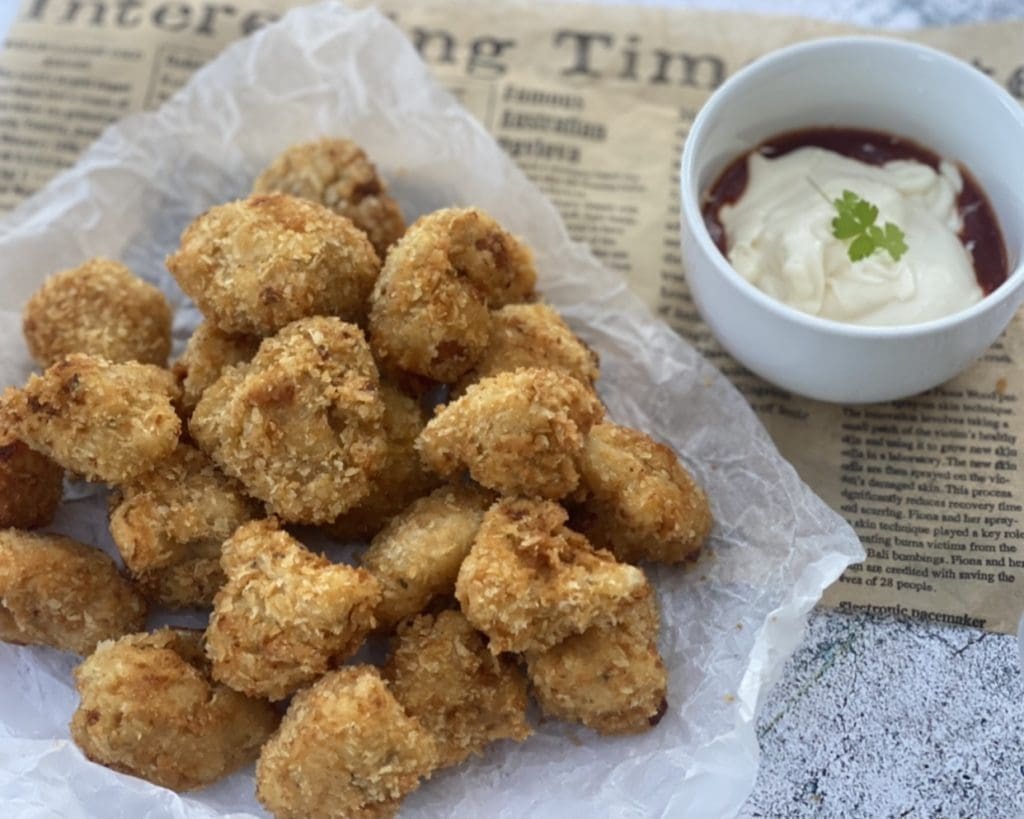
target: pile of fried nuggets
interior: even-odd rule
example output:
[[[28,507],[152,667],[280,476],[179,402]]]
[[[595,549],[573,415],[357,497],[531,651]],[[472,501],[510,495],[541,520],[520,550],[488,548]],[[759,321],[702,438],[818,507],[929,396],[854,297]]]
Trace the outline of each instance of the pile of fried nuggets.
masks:
[[[24,331],[32,354],[45,371],[0,399],[0,522],[0,592],[0,637],[9,642],[52,646],[87,656],[74,673],[81,701],[70,723],[74,741],[93,761],[174,789],[200,788],[257,758],[257,798],[279,818],[393,816],[403,797],[439,768],[460,763],[495,740],[528,738],[528,689],[544,714],[612,734],[646,731],[665,709],[666,671],[658,650],[657,598],[637,562],[681,563],[696,556],[712,525],[707,499],[672,452],[643,433],[610,423],[594,390],[598,359],[534,292],[536,272],[529,250],[479,209],[446,209],[424,216],[409,228],[361,148],[337,138],[292,147],[257,179],[251,197],[210,209],[188,227],[166,265],[205,317],[172,369],[166,369],[172,314],[164,295],[115,261],[96,259],[51,277],[25,306]],[[125,565],[124,574],[103,551],[61,536],[25,531],[49,524],[61,499],[63,472],[110,485],[110,531]],[[315,524],[340,541],[369,540],[358,567],[337,564],[307,549],[287,529]],[[178,628],[143,631],[148,607],[213,607],[206,633]],[[386,665],[344,664],[371,634],[393,635]]]

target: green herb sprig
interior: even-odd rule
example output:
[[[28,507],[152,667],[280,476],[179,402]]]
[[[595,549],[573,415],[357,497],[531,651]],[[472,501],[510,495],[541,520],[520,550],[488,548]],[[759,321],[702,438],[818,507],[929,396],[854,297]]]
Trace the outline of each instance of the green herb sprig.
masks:
[[[838,214],[831,222],[834,237],[843,240],[851,239],[848,249],[848,255],[851,261],[856,262],[868,257],[880,250],[886,250],[894,262],[898,261],[908,249],[903,231],[892,222],[886,222],[883,228],[875,224],[878,216],[878,208],[850,190],[844,190],[841,199],[836,199],[831,202]]]

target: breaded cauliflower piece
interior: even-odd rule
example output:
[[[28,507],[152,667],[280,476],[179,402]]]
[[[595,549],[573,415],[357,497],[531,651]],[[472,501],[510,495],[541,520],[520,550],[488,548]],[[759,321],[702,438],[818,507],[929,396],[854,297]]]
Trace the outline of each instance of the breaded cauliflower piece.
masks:
[[[23,389],[9,388],[0,399],[0,425],[38,451],[48,456],[65,469],[89,479],[118,484],[132,479],[172,452],[177,444],[182,426],[172,404],[178,394],[173,377],[167,370],[134,362],[114,363],[86,355],[74,354],[66,357],[39,375],[33,375]]]
[[[275,709],[264,701],[251,699],[211,680],[201,644],[201,631],[165,628],[150,634],[134,634],[103,643],[73,672],[81,701],[71,720],[71,737],[91,761],[181,792],[208,785],[255,759],[262,744],[271,736],[279,721]]]
[[[121,486],[119,497],[112,506],[110,520],[111,533],[128,570],[148,600],[173,608],[208,606],[225,579],[220,563],[221,545],[239,526],[261,514],[257,505],[243,493],[240,486],[221,472],[205,454],[182,442],[171,456],[134,480]]]
[[[264,340],[251,362],[229,368],[205,391],[190,420],[189,429],[195,441],[228,474],[240,480],[250,494],[266,503],[270,511],[288,522],[329,523],[367,497],[373,478],[383,465],[387,447],[383,426],[385,407],[380,395],[377,371],[361,331],[355,326],[327,316],[296,321],[273,337]]]
[[[406,714],[372,666],[350,666],[328,674],[294,697],[277,733],[263,746],[256,768],[257,798],[278,819],[387,819],[396,815],[403,798],[418,787],[422,778],[429,776],[438,764],[434,740],[418,721]]]
[[[45,645],[83,655],[89,654],[99,642],[141,629],[145,621],[146,605],[142,597],[120,573],[114,563],[103,551],[59,535],[34,534],[14,529],[0,530],[0,616],[0,636],[2,640],[15,643]]]
[[[475,364],[488,344],[490,330],[490,310],[531,297],[537,276],[529,250],[482,211],[470,208],[440,210],[420,218],[390,250],[371,297],[370,338],[375,354],[387,365],[452,384]]]
[[[462,397],[438,409],[420,436],[417,446],[426,465],[443,476],[451,476],[465,467],[477,483],[506,495],[539,496],[550,499],[560,499],[575,490],[579,479],[578,464],[589,428],[603,418],[603,406],[592,391],[570,376],[544,369],[524,368],[511,372],[504,372],[469,387]]]
[[[582,492],[586,499],[574,508],[573,524],[598,547],[610,550],[621,560],[629,562],[649,561],[678,563],[695,557],[708,537],[713,521],[707,497],[670,448],[656,442],[643,432],[607,422],[593,426],[588,435],[580,463]]]
[[[382,589],[382,599],[375,613],[377,624],[382,630],[391,630],[402,619],[422,611],[434,597],[453,594],[460,566],[470,549],[491,498],[487,493],[474,487],[449,485],[441,487],[428,496],[417,500],[390,521],[373,540],[361,559],[361,565],[377,579]]]
[[[387,521],[414,500],[425,495],[439,483],[439,479],[424,468],[415,447],[415,442],[426,423],[425,413],[418,402],[400,391],[390,383],[382,382],[380,391],[384,406],[383,427],[386,443],[383,465],[372,480],[368,496],[325,528],[334,537],[344,541],[369,539],[379,531]]]
[[[448,610],[434,616],[422,615],[404,624],[393,642],[392,653],[382,673],[399,703],[431,733],[437,745],[441,766],[459,764],[473,754],[479,755],[489,743],[503,739],[525,741],[532,732],[526,718],[528,700],[526,678],[512,659],[496,657],[489,652],[483,639],[460,612]]]
[[[182,235],[179,248],[165,262],[184,292],[192,298],[206,319],[224,333],[270,335],[297,319],[317,315],[334,315],[353,322],[365,321],[369,297],[381,265],[367,235],[345,218],[318,204],[284,194],[254,196],[212,208],[193,221]]]
[[[242,525],[223,545],[221,563],[228,580],[215,596],[213,613],[206,633],[206,652],[211,662],[214,678],[244,693],[278,701],[311,682],[357,651],[374,624],[373,611],[381,599],[378,583],[367,571],[334,563],[306,549],[271,518]]]
[[[543,650],[596,624],[617,622],[623,609],[631,602],[651,592],[642,570],[617,562],[609,552],[594,550],[585,537],[564,527],[568,513],[551,501],[506,498],[493,505],[486,513],[471,550],[461,566],[456,585],[456,596],[468,620],[490,638],[490,652]]]
[[[654,595],[650,594],[634,602],[622,612],[619,623],[594,625],[581,634],[572,636],[546,651],[527,653],[528,672],[534,693],[544,713],[552,717],[581,723],[603,734],[639,733],[648,730],[659,722],[666,709],[667,672],[658,648],[659,616]]]
[[[172,371],[180,384],[182,392],[181,404],[185,418],[190,416],[205,390],[219,378],[225,368],[250,361],[259,347],[261,337],[248,335],[231,335],[223,333],[207,322],[202,322],[188,340],[185,350],[172,366]]]
[[[12,436],[6,436],[0,431],[0,528],[14,527],[28,529],[47,525],[52,521],[62,498],[63,490],[63,470],[48,457],[31,449],[22,441]]]
[[[136,361],[161,366],[166,365],[171,346],[172,311],[166,297],[159,289],[137,277],[122,263],[103,258],[94,258],[75,268],[59,272],[49,277],[27,302],[23,312],[23,330],[31,355],[44,370],[71,353],[84,353],[116,362]]]
[[[599,377],[598,355],[576,336],[557,312],[545,303],[510,304],[492,313],[490,340],[475,366],[459,380],[453,389],[453,394],[462,394],[468,386],[484,378],[525,367],[543,368],[573,376],[585,385],[592,387]]]
[[[364,151],[355,143],[341,138],[324,138],[317,141],[294,145],[284,151],[258,176],[253,185],[253,194],[284,193],[316,202],[351,220],[354,225],[367,234],[379,257],[383,260],[388,249],[405,231],[405,222],[398,204],[387,192],[387,188]]]

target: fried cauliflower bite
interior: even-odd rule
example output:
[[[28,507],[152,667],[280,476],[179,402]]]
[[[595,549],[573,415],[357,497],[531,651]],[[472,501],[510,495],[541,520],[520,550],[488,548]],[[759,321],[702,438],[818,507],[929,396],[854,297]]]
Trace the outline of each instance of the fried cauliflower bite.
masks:
[[[180,444],[173,454],[136,479],[119,487],[119,498],[112,506],[110,520],[111,534],[128,570],[148,600],[173,608],[208,606],[225,579],[220,566],[221,545],[236,529],[259,514],[258,506],[245,495],[237,483],[223,474],[205,454],[186,444]]]
[[[214,609],[206,634],[206,653],[212,663],[212,677],[248,695],[280,700],[314,680],[356,652],[374,624],[373,611],[381,599],[378,583],[367,571],[333,563],[309,550],[285,532],[274,518],[244,524],[223,545],[221,563],[228,580],[215,596]]]
[[[469,552],[491,497],[475,487],[442,486],[428,496],[420,499],[392,519],[374,538],[361,560],[361,565],[377,579],[382,591],[382,599],[375,612],[377,626],[390,631],[402,619],[422,611],[434,597],[453,594],[460,566]]]
[[[370,294],[381,264],[367,236],[347,219],[318,204],[283,194],[254,196],[212,208],[192,222],[182,235],[179,249],[165,261],[184,292],[192,298],[206,319],[224,333],[270,335],[299,318],[328,314],[356,322],[365,321]]]
[[[651,592],[642,570],[618,562],[606,551],[595,551],[583,536],[566,528],[567,512],[551,501],[506,498],[493,505],[486,513],[469,554],[463,562],[457,578],[456,596],[469,623],[489,636],[491,652],[543,650],[596,624],[617,622],[623,609],[631,602]]]
[[[284,151],[258,176],[253,185],[253,194],[284,193],[316,202],[349,219],[358,228],[366,233],[380,258],[384,258],[388,249],[404,232],[405,224],[399,205],[387,192],[387,188],[364,151],[355,143],[345,139],[325,138],[318,141],[295,145]]]
[[[172,371],[180,384],[182,392],[181,403],[185,417],[190,416],[205,390],[217,380],[225,368],[250,361],[257,351],[261,339],[257,336],[243,335],[231,335],[223,333],[207,322],[202,322],[191,335],[183,353],[172,366]]]
[[[257,799],[278,819],[387,819],[396,815],[401,802],[437,767],[437,752],[433,739],[417,720],[408,716],[386,686],[375,667],[363,665],[349,667],[330,673],[294,697],[277,733],[263,747],[256,767]]]
[[[666,708],[667,672],[658,648],[659,616],[654,594],[649,594],[634,602],[624,610],[618,623],[593,626],[581,634],[572,636],[546,651],[527,653],[528,672],[534,693],[544,713],[552,717],[581,723],[603,734],[626,734],[647,731],[659,722]]]
[[[0,399],[0,424],[35,450],[48,456],[63,468],[91,480],[117,484],[130,480],[170,454],[177,444],[182,425],[172,405],[178,394],[173,377],[167,370],[134,362],[113,363],[91,356],[75,354],[66,357],[39,375],[33,375],[23,389],[8,389]]]
[[[594,426],[588,435],[580,463],[582,492],[587,498],[574,509],[573,524],[598,547],[610,550],[621,560],[629,562],[650,561],[676,563],[694,558],[708,537],[713,521],[707,497],[672,450],[639,431],[606,422]]]
[[[181,791],[208,785],[255,759],[262,744],[271,736],[279,721],[271,704],[245,696],[211,680],[198,631],[165,628],[150,634],[134,634],[103,643],[73,672],[81,701],[71,720],[71,737],[90,760],[120,772],[140,777],[161,786]]]
[[[385,407],[380,395],[377,371],[360,329],[335,318],[316,317],[295,322],[273,337],[264,340],[252,361],[228,369],[205,391],[190,420],[189,428],[194,440],[229,475],[239,480],[250,494],[266,503],[270,511],[288,522],[328,524],[368,496],[374,478],[384,463],[387,447],[383,426]]]
[[[476,209],[445,209],[426,215],[413,224],[390,251],[371,296],[370,337],[374,351],[386,364],[445,383],[453,383],[475,364],[488,344],[490,330],[490,309],[527,299],[532,293],[537,276],[529,250],[517,239],[502,229],[490,216]]]
[[[172,311],[166,298],[160,290],[137,277],[124,264],[104,258],[94,258],[77,267],[54,274],[28,299],[23,312],[23,330],[31,355],[45,369],[71,353],[84,353],[116,362],[136,361],[161,366],[166,365],[171,346]]]
[[[430,732],[437,744],[440,766],[459,764],[473,754],[479,755],[489,743],[503,739],[523,741],[532,733],[526,718],[528,700],[526,678],[512,659],[496,657],[489,652],[482,637],[459,612],[448,610],[435,616],[422,615],[403,625],[393,643],[392,653],[382,673],[399,703]]]
[[[543,303],[508,305],[492,313],[490,339],[478,362],[454,387],[454,393],[462,394],[469,385],[487,377],[525,367],[537,367],[571,375],[587,386],[593,386],[599,377],[598,355],[579,339],[555,310]]]
[[[29,448],[24,442],[0,432],[0,528],[14,527],[28,529],[46,525],[52,521],[63,495],[63,470],[48,457]]]
[[[592,391],[570,376],[544,369],[525,368],[492,376],[469,387],[462,397],[438,409],[420,436],[417,446],[426,465],[443,476],[450,476],[466,468],[477,483],[506,495],[538,496],[550,499],[563,498],[575,489],[579,480],[578,463],[589,428],[603,418],[603,406]]]
[[[378,532],[388,520],[414,500],[431,491],[439,482],[438,478],[424,468],[415,447],[416,439],[426,423],[425,413],[417,401],[401,392],[391,384],[383,382],[380,391],[384,406],[383,428],[386,444],[383,463],[376,476],[372,479],[368,496],[325,528],[330,535],[344,541],[368,539]]]
[[[86,655],[101,641],[142,629],[146,614],[145,600],[120,573],[111,559],[101,550],[58,535],[33,534],[14,529],[0,530],[0,615],[0,640],[22,644],[38,644]]]

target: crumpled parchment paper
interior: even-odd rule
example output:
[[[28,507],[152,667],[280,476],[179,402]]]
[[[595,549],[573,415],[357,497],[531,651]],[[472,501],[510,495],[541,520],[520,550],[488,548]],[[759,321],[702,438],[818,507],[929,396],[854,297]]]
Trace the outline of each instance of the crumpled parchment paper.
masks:
[[[0,383],[21,383],[32,368],[20,334],[20,306],[47,274],[100,254],[120,259],[165,289],[179,309],[175,326],[177,349],[199,318],[162,267],[186,223],[209,206],[243,195],[262,166],[287,145],[323,134],[348,135],[366,147],[410,217],[447,205],[479,205],[528,242],[536,252],[542,292],[602,356],[601,392],[614,419],[646,430],[676,448],[709,492],[717,524],[706,556],[690,570],[658,569],[652,572],[663,610],[662,648],[670,670],[669,711],[656,729],[637,737],[603,739],[580,727],[545,721],[525,744],[500,743],[472,763],[439,773],[406,801],[403,817],[724,817],[736,814],[754,784],[758,760],[755,719],[759,703],[801,638],[806,614],[844,567],[864,556],[854,532],[804,485],[779,454],[743,399],[711,365],[646,309],[621,280],[570,239],[555,209],[452,96],[435,84],[402,32],[374,10],[355,13],[330,3],[299,10],[228,50],[159,111],[130,117],[108,130],[80,161],[0,224]],[[265,816],[254,799],[251,768],[199,793],[177,794],[87,762],[69,739],[67,724],[77,700],[70,677],[77,658],[50,650],[0,645],[0,802],[5,816],[158,819]],[[111,551],[101,494],[80,491],[53,527]],[[189,622],[165,614],[158,621]]]

